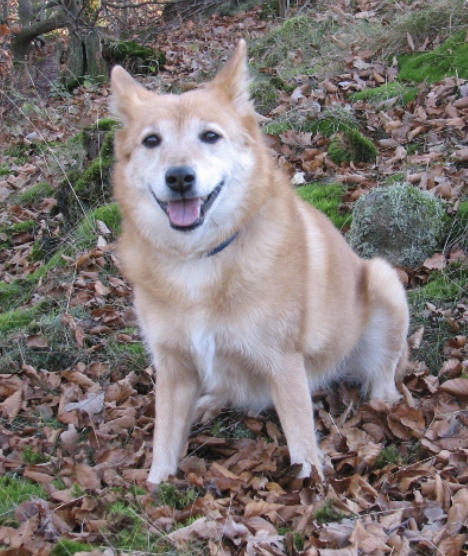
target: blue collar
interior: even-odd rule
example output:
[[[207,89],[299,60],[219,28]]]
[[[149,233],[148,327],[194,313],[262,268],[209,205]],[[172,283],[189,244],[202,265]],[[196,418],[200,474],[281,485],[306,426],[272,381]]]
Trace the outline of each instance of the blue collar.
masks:
[[[225,241],[204,255],[204,257],[210,257],[220,252],[232,243],[236,238],[239,234],[239,232],[236,232],[235,234]]]

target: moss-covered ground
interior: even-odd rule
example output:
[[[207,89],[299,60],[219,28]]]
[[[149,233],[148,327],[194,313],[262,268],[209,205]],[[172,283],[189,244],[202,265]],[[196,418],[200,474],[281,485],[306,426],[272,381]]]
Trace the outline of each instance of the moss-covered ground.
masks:
[[[461,30],[448,38],[442,45],[432,51],[409,54],[403,54],[399,56],[400,71],[399,75],[399,79],[405,81],[421,82],[426,81],[430,83],[441,80],[448,76],[457,76],[463,79],[468,79],[468,44],[466,41],[466,34],[465,30]]]
[[[303,200],[309,203],[329,217],[338,229],[342,229],[350,226],[352,219],[352,215],[340,209],[343,204],[342,199],[345,189],[342,184],[331,184],[311,183],[297,188],[296,191]]]

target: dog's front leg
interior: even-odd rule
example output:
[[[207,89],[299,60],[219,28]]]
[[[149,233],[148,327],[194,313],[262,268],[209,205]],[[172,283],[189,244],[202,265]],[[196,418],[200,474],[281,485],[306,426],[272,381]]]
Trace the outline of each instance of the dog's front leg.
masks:
[[[156,387],[155,400],[156,408],[152,463],[147,482],[148,486],[152,490],[161,482],[167,479],[169,475],[175,474],[184,445],[187,439],[190,426],[192,421],[195,402],[199,392],[197,372],[181,368],[169,368],[165,365],[156,371]]]
[[[272,399],[280,420],[286,438],[290,456],[291,464],[302,464],[302,469],[299,473],[299,477],[309,477],[314,465],[323,480],[322,465],[320,459],[320,451],[317,444],[313,412],[312,400],[309,388],[302,354],[291,354],[284,357],[281,367],[272,374],[270,382]]]

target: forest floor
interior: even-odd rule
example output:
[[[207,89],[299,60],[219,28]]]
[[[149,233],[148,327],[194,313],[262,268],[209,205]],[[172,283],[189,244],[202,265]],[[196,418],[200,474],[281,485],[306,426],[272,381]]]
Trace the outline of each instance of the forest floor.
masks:
[[[295,182],[342,186],[335,208],[342,216],[351,214],[354,202],[376,186],[404,182],[443,199],[453,231],[443,246],[416,268],[399,268],[412,307],[411,360],[402,388],[403,402],[392,407],[382,402],[361,400],[358,390],[343,384],[314,393],[316,424],[325,463],[326,482],[296,479],[289,463],[285,439],[274,411],[252,416],[228,409],[208,424],[194,426],[178,474],[151,495],[144,486],[150,464],[154,411],[153,373],[131,309],[132,289],[119,272],[116,247],[120,218],[111,200],[102,157],[102,206],[82,206],[62,192],[74,190],[69,171],[86,169],[89,144],[82,154],[83,135],[71,142],[87,125],[107,132],[98,122],[108,119],[109,86],[88,80],[71,94],[59,87],[45,98],[3,85],[0,178],[0,556],[58,555],[171,554],[327,556],[387,555],[404,556],[415,554],[453,556],[468,554],[468,292],[468,271],[463,210],[468,180],[468,83],[455,75],[435,82],[388,87],[398,76],[398,66],[389,58],[377,59],[365,44],[347,46],[333,33],[327,41],[341,44],[339,54],[315,77],[306,72],[291,76],[261,119],[278,162]],[[157,35],[157,47],[168,55],[164,70],[157,76],[141,79],[153,90],[181,92],[212,76],[242,36],[254,44],[280,23],[257,9],[169,27]],[[330,133],[308,129],[303,122],[332,113],[332,124],[352,113],[379,151],[375,163],[333,162],[328,153]],[[309,14],[311,19],[360,22],[371,14],[362,7]],[[286,56],[297,64],[305,52],[299,46]],[[257,74],[276,75],[274,68],[262,66],[258,55]],[[380,87],[373,99],[352,94]],[[409,51],[415,48],[413,36],[406,36]]]

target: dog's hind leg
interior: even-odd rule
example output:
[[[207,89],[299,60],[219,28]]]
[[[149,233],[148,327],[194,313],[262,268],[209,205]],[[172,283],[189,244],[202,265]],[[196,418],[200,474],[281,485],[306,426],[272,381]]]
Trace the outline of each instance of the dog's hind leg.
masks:
[[[171,357],[166,357],[164,366],[157,366],[155,396],[156,412],[153,449],[153,460],[147,482],[150,489],[177,472],[178,463],[185,444],[192,421],[195,402],[199,392],[199,384],[196,372],[182,367]]]
[[[404,370],[407,356],[407,336],[409,320],[409,312],[404,289],[394,269],[384,261],[380,259],[373,259],[367,262],[367,293],[370,310],[368,324],[358,344],[348,360],[346,365],[350,378],[360,380],[363,386],[363,390],[372,399],[383,399],[393,404],[401,398],[395,384]]]
[[[297,353],[284,356],[281,362],[281,367],[273,371],[270,377],[270,386],[272,399],[286,437],[290,456],[291,464],[303,464],[298,477],[309,477],[313,465],[323,479],[322,465],[320,459],[320,452],[317,442],[315,430],[312,401],[304,364],[304,359],[302,354]]]

